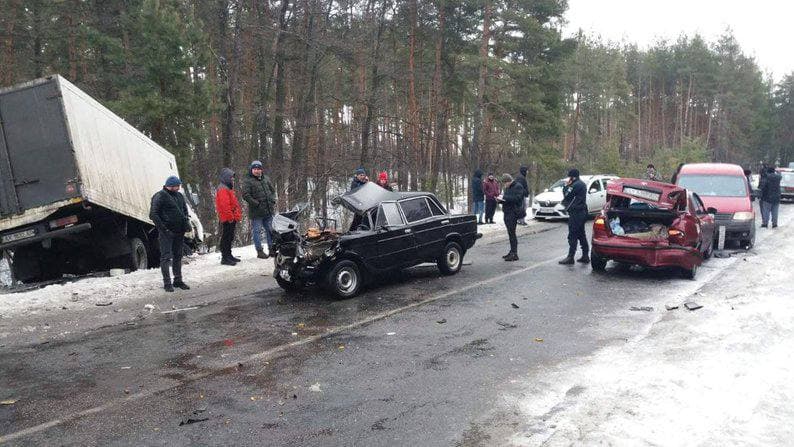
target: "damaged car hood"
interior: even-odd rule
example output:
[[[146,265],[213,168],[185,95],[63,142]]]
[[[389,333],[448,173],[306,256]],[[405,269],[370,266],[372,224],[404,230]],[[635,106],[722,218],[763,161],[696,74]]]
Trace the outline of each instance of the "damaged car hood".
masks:
[[[400,199],[402,196],[397,193],[389,191],[379,186],[372,182],[367,183],[356,189],[335,198],[332,203],[336,205],[340,204],[352,212],[359,214],[363,213],[379,205],[385,201],[392,201]]]

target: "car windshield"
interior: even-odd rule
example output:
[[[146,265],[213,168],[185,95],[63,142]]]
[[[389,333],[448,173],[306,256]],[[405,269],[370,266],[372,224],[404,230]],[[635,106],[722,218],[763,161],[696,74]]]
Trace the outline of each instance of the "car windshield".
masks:
[[[783,171],[782,176],[781,184],[785,186],[794,186],[794,172],[784,172]]]
[[[700,196],[723,197],[743,197],[747,196],[746,178],[742,176],[720,175],[680,175],[678,181],[678,185],[695,192]]]
[[[566,179],[563,179],[556,182],[552,185],[549,187],[549,191],[558,192],[562,191],[566,183]]]

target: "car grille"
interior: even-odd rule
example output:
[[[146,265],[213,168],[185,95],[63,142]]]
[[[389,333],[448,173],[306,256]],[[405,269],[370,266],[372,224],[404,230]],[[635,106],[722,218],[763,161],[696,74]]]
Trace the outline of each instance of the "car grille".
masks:
[[[718,221],[732,221],[733,219],[733,213],[718,213],[716,214],[715,215],[715,220]]]
[[[557,202],[547,201],[538,201],[539,205],[543,207],[552,207],[556,206]]]

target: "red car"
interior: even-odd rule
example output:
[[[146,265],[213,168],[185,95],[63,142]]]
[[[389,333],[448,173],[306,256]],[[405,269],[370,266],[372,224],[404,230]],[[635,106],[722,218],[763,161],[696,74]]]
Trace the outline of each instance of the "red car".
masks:
[[[592,268],[596,271],[604,271],[608,260],[654,268],[680,267],[687,278],[694,279],[698,268],[712,254],[715,227],[713,214],[716,210],[705,207],[697,194],[672,184],[636,179],[611,180],[607,188],[607,204],[594,222],[591,259]]]

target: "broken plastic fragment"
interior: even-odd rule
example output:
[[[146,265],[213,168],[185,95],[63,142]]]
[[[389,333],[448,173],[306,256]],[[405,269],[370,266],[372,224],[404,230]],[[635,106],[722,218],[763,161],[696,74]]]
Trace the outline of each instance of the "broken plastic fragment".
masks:
[[[535,338],[534,341],[537,342],[542,342],[545,340],[542,338]]]
[[[665,305],[666,310],[669,311],[674,310],[679,308],[679,305],[672,305],[669,304]]]
[[[313,392],[322,392],[319,381],[309,387],[309,390]]]
[[[519,306],[517,304],[513,303],[511,303],[511,306],[515,309],[519,309]]]
[[[689,310],[692,311],[702,308],[703,306],[695,302],[688,302],[683,305]]]
[[[444,324],[448,321],[445,319],[440,319],[442,320],[437,320],[437,323],[440,324]]]
[[[629,308],[632,311],[644,311],[648,312],[653,311],[653,307],[647,306],[633,306]]]
[[[18,400],[16,399],[5,399],[7,400],[0,401],[0,405],[2,405],[6,406],[15,404]]]

